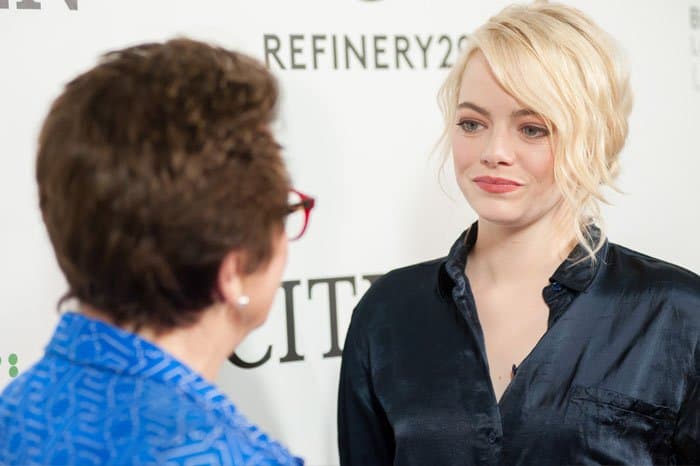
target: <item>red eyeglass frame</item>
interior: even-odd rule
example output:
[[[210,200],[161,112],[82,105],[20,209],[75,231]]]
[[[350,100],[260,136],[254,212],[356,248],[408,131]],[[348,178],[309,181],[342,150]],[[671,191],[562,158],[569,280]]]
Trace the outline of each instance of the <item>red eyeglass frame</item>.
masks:
[[[287,210],[286,215],[288,215],[295,212],[301,208],[304,210],[304,225],[300,233],[296,236],[288,239],[291,241],[297,240],[303,236],[308,227],[311,210],[315,207],[315,200],[314,198],[295,189],[290,189],[290,193],[291,191],[300,197],[301,201],[297,203],[287,206]]]

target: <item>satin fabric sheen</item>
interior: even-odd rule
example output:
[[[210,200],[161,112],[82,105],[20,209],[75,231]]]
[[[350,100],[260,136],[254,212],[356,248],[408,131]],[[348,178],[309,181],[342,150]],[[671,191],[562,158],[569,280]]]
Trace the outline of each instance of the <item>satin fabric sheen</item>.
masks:
[[[547,331],[520,366],[498,404],[489,377],[484,340],[465,270],[467,256],[477,237],[476,223],[456,241],[447,257],[392,271],[377,281],[356,307],[345,342],[339,388],[338,417],[340,459],[343,466],[407,465],[603,465],[700,464],[700,277],[684,269],[606,241],[594,265],[589,261],[573,263],[585,255],[580,245],[554,273],[542,294],[550,312]]]

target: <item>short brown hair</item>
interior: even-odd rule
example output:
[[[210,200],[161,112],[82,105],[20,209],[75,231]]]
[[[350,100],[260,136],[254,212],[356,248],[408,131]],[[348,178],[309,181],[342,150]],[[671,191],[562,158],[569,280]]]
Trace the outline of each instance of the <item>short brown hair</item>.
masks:
[[[63,299],[74,297],[108,314],[118,324],[126,323],[163,330],[195,322],[200,312],[214,302],[218,271],[224,255],[233,250],[246,251],[248,273],[263,265],[271,258],[273,231],[281,227],[290,184],[278,145],[267,127],[275,115],[278,92],[275,79],[259,62],[245,55],[188,39],[177,39],[162,43],[151,43],[106,53],[96,67],[72,80],[51,107],[40,135],[36,173],[42,214],[60,266],[70,287]]]

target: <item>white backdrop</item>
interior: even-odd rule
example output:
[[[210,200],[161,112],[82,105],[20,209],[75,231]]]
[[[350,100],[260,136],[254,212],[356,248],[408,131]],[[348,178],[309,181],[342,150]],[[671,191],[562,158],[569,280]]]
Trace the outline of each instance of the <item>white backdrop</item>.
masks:
[[[370,283],[364,276],[384,273],[391,268],[444,255],[456,236],[475,218],[446,173],[443,192],[437,178],[437,161],[428,157],[442,125],[434,96],[447,71],[440,64],[454,62],[459,39],[510,2],[466,0],[148,0],[0,0],[0,215],[0,266],[3,306],[0,333],[0,389],[10,381],[13,366],[21,372],[39,358],[57,320],[55,304],[65,287],[40,220],[33,174],[37,131],[50,103],[68,79],[91,66],[99,53],[137,43],[185,35],[245,51],[269,63],[283,87],[282,111],[276,127],[297,187],[318,197],[308,236],[292,245],[285,280],[288,293],[280,292],[266,326],[252,334],[237,353],[245,361],[255,363],[269,351],[269,359],[256,368],[246,370],[227,363],[218,382],[246,415],[313,465],[337,465],[335,407],[340,351],[353,306]],[[700,250],[698,246],[700,185],[700,0],[572,0],[568,3],[583,9],[618,39],[628,54],[636,100],[619,184],[626,194],[610,196],[615,206],[605,209],[611,240],[700,272]],[[365,65],[346,45],[346,39],[362,56],[362,40],[366,47]],[[10,365],[9,354],[18,356]]]

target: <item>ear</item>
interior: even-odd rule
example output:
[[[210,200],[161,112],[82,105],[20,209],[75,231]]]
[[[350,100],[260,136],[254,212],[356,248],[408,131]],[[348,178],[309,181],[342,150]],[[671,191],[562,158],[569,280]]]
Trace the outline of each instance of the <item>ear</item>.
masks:
[[[220,265],[217,278],[217,286],[221,297],[226,303],[235,305],[239,296],[243,295],[244,261],[243,254],[239,251],[230,251],[223,259]]]

